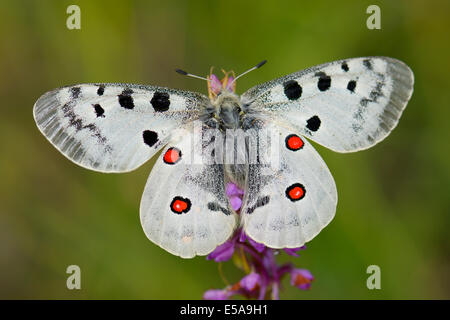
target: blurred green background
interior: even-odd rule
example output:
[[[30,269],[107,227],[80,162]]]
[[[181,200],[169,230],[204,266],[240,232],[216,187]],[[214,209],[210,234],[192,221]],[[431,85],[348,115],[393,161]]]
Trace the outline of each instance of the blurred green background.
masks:
[[[367,151],[351,154],[338,154],[316,146],[336,179],[339,196],[337,214],[331,224],[316,237],[298,259],[282,256],[281,260],[294,260],[298,266],[310,269],[316,278],[311,290],[306,292],[291,288],[287,281],[281,299],[348,298],[381,299],[450,298],[450,222],[449,109],[450,2],[446,1],[175,1],[27,1],[1,0],[0,5],[0,94],[1,98],[0,131],[0,298],[50,299],[199,299],[206,289],[224,287],[215,264],[203,257],[187,260],[172,256],[146,239],[139,221],[139,201],[154,160],[134,172],[120,175],[95,173],[76,166],[64,157],[39,133],[32,116],[32,106],[39,96],[55,87],[86,82],[123,82],[149,84],[206,92],[206,83],[178,75],[173,70],[178,67],[202,75],[208,74],[211,65],[241,72],[265,58],[270,63],[237,82],[239,94],[255,84],[314,65],[339,59],[367,55],[384,55],[404,60],[415,73],[415,91],[398,127],[384,142]],[[82,290],[66,289],[66,267],[72,264],[80,265],[82,274]],[[381,30],[368,30],[366,8],[373,3],[381,7]],[[373,263],[381,267],[381,290],[368,290],[366,268]],[[72,3],[81,7],[81,30],[68,30],[66,9]],[[230,263],[226,263],[223,270],[230,281],[236,281],[243,275]]]

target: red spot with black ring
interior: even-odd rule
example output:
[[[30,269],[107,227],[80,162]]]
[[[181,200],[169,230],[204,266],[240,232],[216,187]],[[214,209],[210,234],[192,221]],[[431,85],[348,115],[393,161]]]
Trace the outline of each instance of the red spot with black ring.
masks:
[[[286,197],[290,200],[294,202],[300,200],[304,198],[306,193],[305,187],[301,184],[299,183],[295,183],[287,188],[286,191]]]
[[[177,196],[175,197],[174,197],[170,205],[171,210],[175,213],[178,214],[186,213],[190,210],[191,206],[191,201],[187,198]]]
[[[297,135],[293,134],[291,134],[287,136],[285,140],[286,146],[289,150],[294,151],[295,151],[299,150],[303,148],[304,144],[303,140]]]
[[[182,156],[181,150],[175,147],[170,147],[165,153],[163,157],[163,161],[167,164],[173,165],[180,161]]]

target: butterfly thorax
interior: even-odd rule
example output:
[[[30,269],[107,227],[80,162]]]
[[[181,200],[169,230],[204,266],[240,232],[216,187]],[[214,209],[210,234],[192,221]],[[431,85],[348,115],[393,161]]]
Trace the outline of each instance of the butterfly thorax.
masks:
[[[223,130],[230,129],[236,129],[240,127],[242,112],[240,100],[238,96],[234,93],[223,91],[219,95],[215,100],[211,101],[214,108],[214,118],[218,121],[219,129]]]

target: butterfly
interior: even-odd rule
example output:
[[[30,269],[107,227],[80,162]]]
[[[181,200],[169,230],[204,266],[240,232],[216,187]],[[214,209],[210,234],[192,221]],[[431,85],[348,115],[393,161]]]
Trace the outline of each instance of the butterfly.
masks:
[[[205,79],[177,69],[182,74],[207,80],[209,95],[154,86],[113,83],[82,84],[60,88],[43,94],[34,105],[34,118],[40,131],[63,155],[82,167],[101,172],[127,172],[135,169],[161,151],[147,181],[140,205],[140,217],[143,230],[149,239],[172,254],[187,258],[208,254],[230,237],[239,226],[254,240],[272,248],[292,248],[301,246],[315,237],[335,216],[337,201],[337,192],[334,180],[325,163],[307,139],[337,152],[353,152],[369,148],[384,139],[395,127],[412,94],[414,79],[412,70],[401,61],[386,57],[364,57],[341,60],[316,66],[255,86],[239,96],[235,92],[237,78],[262,66],[265,61],[237,77],[227,72],[222,80],[212,73]],[[242,203],[232,204],[227,196],[227,189],[231,184],[242,190]],[[242,137],[240,147],[231,144]]]

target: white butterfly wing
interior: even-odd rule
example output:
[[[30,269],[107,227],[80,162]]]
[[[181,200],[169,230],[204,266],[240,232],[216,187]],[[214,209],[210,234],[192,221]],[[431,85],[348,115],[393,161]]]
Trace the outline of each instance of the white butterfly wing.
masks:
[[[266,128],[275,139],[262,142],[258,138],[261,150],[278,150],[278,152],[269,151],[260,164],[250,164],[248,170],[246,193],[241,214],[245,232],[254,240],[273,248],[290,248],[299,247],[316,236],[334,217],[337,203],[337,192],[334,180],[325,163],[307,140],[293,130],[272,123]]]
[[[190,120],[197,118],[199,114],[199,107],[208,103],[208,98],[201,94],[164,88],[123,84],[82,84],[54,90],[45,94],[38,99],[34,106],[34,117],[39,129],[50,142],[69,159],[81,166],[94,170],[104,172],[123,172],[135,169],[150,158],[167,143],[171,130]]]
[[[368,57],[342,60],[316,66],[257,86],[243,93],[242,100],[248,111],[262,112],[268,118],[287,122],[297,129],[299,133],[326,147],[338,152],[351,152],[369,148],[386,137],[396,125],[413,91],[414,76],[410,68],[401,61],[386,57]]]
[[[201,156],[201,152],[194,151],[202,148],[201,131],[194,134],[192,129],[179,129],[166,147],[157,161],[149,177],[142,197],[140,209],[141,223],[145,233],[149,239],[169,252],[184,258],[191,258],[197,255],[206,255],[228,239],[232,234],[236,226],[236,213],[231,209],[225,194],[225,186],[223,165],[214,163],[210,160],[203,158],[204,164],[198,163],[193,152]]]

